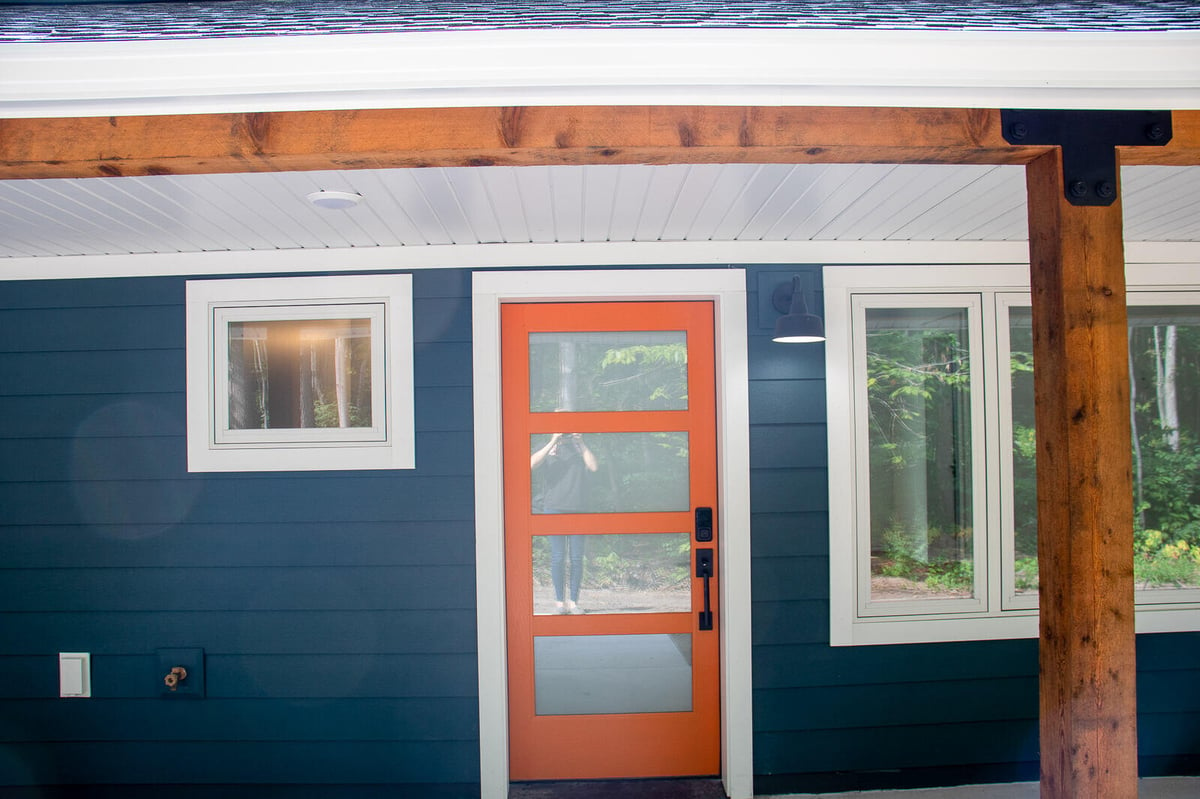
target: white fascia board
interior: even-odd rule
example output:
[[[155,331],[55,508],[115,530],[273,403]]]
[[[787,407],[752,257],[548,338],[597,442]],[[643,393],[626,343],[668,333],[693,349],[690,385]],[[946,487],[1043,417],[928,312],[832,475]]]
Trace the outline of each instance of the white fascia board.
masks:
[[[1028,264],[1028,242],[928,242],[906,241],[880,242],[641,242],[462,245],[224,252],[170,253],[0,258],[0,281],[125,277],[362,272],[450,268],[480,269],[499,268],[670,265],[806,264]],[[1192,265],[1200,263],[1200,242],[1126,242],[1126,263],[1167,263]]]
[[[1028,243],[1024,242],[704,242],[527,243],[356,248],[129,254],[0,258],[0,281],[81,278],[310,273],[458,268],[481,269],[563,266],[721,265],[759,263],[923,263],[1028,263]],[[1192,246],[1192,264],[1200,259],[1200,244]]]
[[[0,117],[51,117],[383,108],[533,105],[706,105],[1200,109],[1200,32],[1121,33],[828,30],[522,30],[0,45]]]

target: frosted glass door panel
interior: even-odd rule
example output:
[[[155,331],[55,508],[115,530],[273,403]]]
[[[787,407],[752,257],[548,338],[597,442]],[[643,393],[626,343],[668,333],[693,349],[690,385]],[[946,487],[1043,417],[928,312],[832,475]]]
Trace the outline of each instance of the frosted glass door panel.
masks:
[[[530,407],[531,412],[549,412],[557,410],[584,411],[686,410],[687,406],[687,362],[686,335],[684,331],[601,331],[534,333],[529,335]]]
[[[653,634],[643,635],[541,636],[534,637],[536,715],[573,715],[684,712],[692,710],[692,643],[690,634]]]
[[[691,607],[690,562],[690,533],[670,533],[666,534],[534,535],[532,548],[534,613],[541,615],[571,612],[569,602],[574,602],[579,614],[690,612]]]
[[[531,437],[531,509],[534,514],[581,513],[665,512],[689,510],[689,444],[687,432],[669,432],[537,434]]]

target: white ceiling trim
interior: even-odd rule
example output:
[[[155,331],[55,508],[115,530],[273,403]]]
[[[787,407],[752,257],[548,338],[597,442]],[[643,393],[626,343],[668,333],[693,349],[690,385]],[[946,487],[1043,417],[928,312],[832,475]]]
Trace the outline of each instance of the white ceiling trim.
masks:
[[[647,265],[839,264],[1028,264],[1027,242],[623,242],[603,243],[449,245],[360,249],[184,253],[10,258],[0,261],[0,280],[22,280],[127,277],[359,272],[451,268],[589,267]],[[1200,243],[1131,242],[1126,245],[1126,262],[1200,265]]]
[[[800,105],[911,107],[1200,108],[1200,33],[907,31],[849,30],[622,30],[608,29],[447,32],[0,45],[0,116],[12,118],[373,108],[607,104]]]

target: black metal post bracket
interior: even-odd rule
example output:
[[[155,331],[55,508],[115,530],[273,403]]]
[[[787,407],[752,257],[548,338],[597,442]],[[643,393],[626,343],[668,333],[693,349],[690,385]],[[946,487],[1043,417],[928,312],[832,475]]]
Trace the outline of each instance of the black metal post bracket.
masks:
[[[1001,120],[1004,139],[1012,145],[1057,145],[1061,147],[1064,173],[1064,194],[1069,203],[1079,206],[1109,206],[1116,200],[1118,183],[1115,146],[1163,146],[1173,138],[1171,111],[1053,110],[1001,110]]]

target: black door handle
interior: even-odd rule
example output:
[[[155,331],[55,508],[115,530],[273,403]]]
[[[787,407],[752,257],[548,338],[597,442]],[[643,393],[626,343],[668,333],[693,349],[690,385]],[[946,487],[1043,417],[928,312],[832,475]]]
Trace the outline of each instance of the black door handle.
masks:
[[[699,614],[699,629],[704,631],[713,629],[713,615],[711,609],[710,581],[714,574],[714,554],[712,548],[697,548],[696,553],[696,578],[704,578],[704,609]]]

